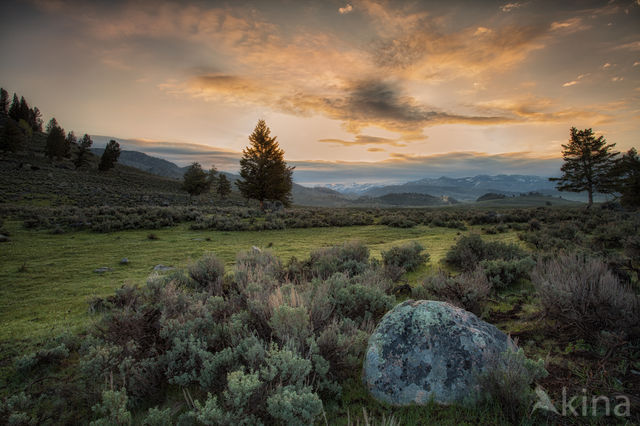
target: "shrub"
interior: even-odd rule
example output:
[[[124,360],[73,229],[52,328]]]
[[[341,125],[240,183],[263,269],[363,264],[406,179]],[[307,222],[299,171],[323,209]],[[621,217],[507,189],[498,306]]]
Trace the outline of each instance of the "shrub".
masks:
[[[222,295],[222,284],[224,276],[224,263],[212,253],[206,253],[197,261],[188,268],[188,272],[191,279],[194,284],[196,289],[201,290],[207,290],[213,294],[218,295]]]
[[[471,272],[466,272],[454,277],[449,276],[445,271],[439,270],[437,273],[427,276],[420,286],[414,287],[412,291],[413,297],[417,299],[433,299],[445,301],[469,311],[479,314],[483,307],[485,302],[491,291],[491,286],[482,268],[477,268]]]
[[[400,246],[393,247],[387,251],[382,252],[382,260],[385,267],[393,266],[402,268],[409,272],[413,271],[427,262],[429,258],[429,254],[423,253],[424,247],[416,241]]]
[[[531,271],[535,265],[535,261],[530,257],[524,257],[526,258],[511,260],[485,260],[479,263],[484,270],[486,275],[493,288],[497,290],[503,290],[515,284],[520,280],[529,278]]]
[[[102,426],[125,425],[130,425],[132,421],[131,413],[127,409],[127,402],[128,400],[125,388],[119,391],[107,390],[102,393],[102,402],[92,407],[92,410],[100,417],[96,420],[90,423],[91,426]]]
[[[336,246],[319,249],[312,251],[310,257],[310,267],[312,276],[325,279],[336,273],[345,273],[351,276],[360,274],[367,269],[369,262],[369,249],[360,242],[354,241],[345,243],[341,246]]]
[[[171,408],[161,410],[157,407],[153,407],[148,410],[147,415],[144,419],[142,423],[143,426],[170,426],[174,424],[173,420],[172,422]]]
[[[494,260],[499,259],[510,260],[523,258],[527,255],[521,248],[514,244],[507,244],[500,242],[485,242],[478,234],[469,234],[471,235],[461,237],[451,249],[447,253],[445,258],[446,262],[465,271],[470,271],[476,268],[479,262],[485,260]]]
[[[393,307],[394,296],[386,295],[381,289],[357,283],[357,281],[349,277],[346,274],[338,273],[331,277],[327,281],[330,287],[330,292],[335,308],[335,314],[338,318],[343,317],[349,318],[355,321],[377,320],[389,310]]]
[[[534,361],[526,358],[522,349],[509,349],[500,355],[489,360],[487,370],[478,375],[479,393],[479,402],[490,404],[495,403],[499,405],[504,415],[512,422],[517,423],[521,419],[529,414],[529,410],[535,399],[535,394],[531,387],[532,383],[549,375],[545,369],[543,360]]]
[[[539,261],[532,273],[532,281],[540,296],[541,303],[548,317],[554,319],[560,324],[579,331],[582,336],[595,339],[601,330],[627,332],[633,327],[637,327],[640,320],[640,302],[638,297],[630,287],[622,284],[611,272],[602,260],[575,255],[562,255],[551,259]]]

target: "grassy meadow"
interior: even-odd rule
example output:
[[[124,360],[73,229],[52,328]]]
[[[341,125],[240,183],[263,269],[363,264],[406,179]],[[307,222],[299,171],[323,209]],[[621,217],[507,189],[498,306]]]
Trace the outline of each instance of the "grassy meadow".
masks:
[[[87,301],[90,297],[110,295],[125,282],[142,285],[157,264],[182,268],[206,252],[214,252],[228,267],[233,266],[237,252],[248,250],[253,246],[270,250],[285,262],[292,257],[305,258],[314,249],[353,240],[361,241],[370,248],[372,257],[379,257],[381,251],[409,241],[419,241],[431,256],[425,270],[438,263],[461,232],[454,229],[424,226],[403,229],[377,225],[245,232],[197,231],[190,230],[188,224],[157,230],[135,230],[102,234],[85,231],[60,234],[23,229],[17,222],[9,222],[4,225],[12,233],[11,241],[2,245],[3,256],[0,260],[0,279],[6,284],[0,290],[0,321],[3,325],[0,334],[1,346],[39,338],[68,327],[77,331],[88,323]],[[486,237],[507,242],[518,241],[514,231]],[[113,268],[107,272],[97,274],[94,270],[103,267]],[[417,280],[422,270],[409,275],[410,281]],[[122,266],[120,260],[125,257],[130,261]]]

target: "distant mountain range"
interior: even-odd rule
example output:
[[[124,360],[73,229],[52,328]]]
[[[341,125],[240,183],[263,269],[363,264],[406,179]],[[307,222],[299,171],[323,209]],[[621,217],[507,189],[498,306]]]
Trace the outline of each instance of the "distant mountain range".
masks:
[[[292,194],[294,203],[300,205],[336,207],[371,206],[434,206],[455,204],[459,202],[474,202],[484,194],[493,193],[510,197],[533,192],[578,201],[584,201],[584,194],[560,193],[555,188],[555,184],[544,177],[525,175],[479,175],[471,177],[453,178],[448,177],[426,178],[401,184],[389,185],[361,184],[329,184],[311,188],[294,183]],[[118,163],[161,176],[180,180],[188,167],[181,167],[169,161],[136,151],[122,150]],[[222,172],[233,182],[240,178],[237,174]],[[102,155],[104,148],[95,148],[91,151],[97,155]]]

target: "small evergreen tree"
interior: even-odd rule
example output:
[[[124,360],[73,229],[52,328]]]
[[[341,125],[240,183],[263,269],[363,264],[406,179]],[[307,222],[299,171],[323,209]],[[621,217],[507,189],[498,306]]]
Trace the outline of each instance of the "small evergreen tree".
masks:
[[[615,163],[615,158],[618,153],[610,151],[616,144],[607,144],[603,136],[595,137],[592,129],[579,130],[572,126],[569,144],[562,145],[564,163],[561,168],[563,175],[559,178],[550,178],[550,180],[558,182],[557,187],[559,191],[579,192],[588,191],[588,208],[593,204],[593,193],[597,191],[604,192],[610,192],[611,184],[610,177],[612,168]]]
[[[224,174],[220,174],[218,181],[217,190],[218,195],[223,199],[224,199],[229,195],[231,194],[231,184],[230,182]]]
[[[190,196],[199,195],[208,191],[211,186],[210,174],[204,171],[199,163],[194,162],[186,171],[183,177],[183,189],[188,192]]]
[[[631,148],[628,152],[624,154],[612,169],[613,190],[620,195],[620,201],[623,206],[628,207],[640,207],[640,158],[635,148]]]
[[[85,134],[79,142],[78,147],[77,156],[74,162],[76,168],[82,167],[86,163],[89,151],[93,143],[89,135]]]
[[[70,159],[72,146],[78,145],[77,144],[77,138],[74,133],[73,131],[70,131],[65,139],[65,157]]]
[[[118,143],[114,140],[110,140],[106,146],[100,160],[99,167],[99,171],[107,171],[114,167],[120,155],[120,147]]]
[[[4,88],[0,88],[0,114],[8,114],[9,103],[8,98],[8,93]]]
[[[0,134],[0,150],[14,152],[18,151],[24,143],[24,135],[22,131],[18,125],[12,120],[7,120],[3,129],[2,134]]]
[[[42,126],[43,122],[42,118],[42,114],[37,107],[35,107],[30,110],[29,119],[28,121],[32,129],[35,131],[41,132],[42,130]]]
[[[21,120],[25,120],[28,124],[30,117],[30,112],[31,110],[29,106],[24,97],[20,97],[19,112],[19,118],[17,121]]]
[[[20,117],[19,118],[20,112],[20,103],[16,93],[14,93],[13,98],[11,105],[9,109],[9,117],[13,119],[14,121],[18,122]]]
[[[52,118],[47,125],[47,138],[45,150],[45,155],[51,159],[55,158],[60,159],[67,154],[66,141],[64,130],[58,124],[55,118]]]
[[[270,137],[270,131],[264,120],[259,120],[253,132],[249,137],[250,145],[243,150],[243,156],[240,161],[240,174],[242,178],[236,183],[244,197],[259,200],[262,207],[264,200],[279,200],[285,205],[289,205],[291,200],[292,179],[293,167],[288,167],[284,159],[284,151],[280,149],[275,137]]]

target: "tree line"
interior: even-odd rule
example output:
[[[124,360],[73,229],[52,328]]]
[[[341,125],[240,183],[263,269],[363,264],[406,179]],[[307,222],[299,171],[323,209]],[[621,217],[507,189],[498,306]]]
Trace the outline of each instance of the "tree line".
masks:
[[[12,152],[20,151],[31,141],[34,132],[43,132],[42,112],[36,107],[31,107],[22,95],[18,100],[18,95],[14,93],[12,102],[9,103],[9,94],[4,88],[0,88],[0,116],[4,116],[4,126],[0,135],[0,150]],[[48,123],[45,130],[46,136],[45,155],[51,160],[60,160],[64,158],[72,160],[76,168],[87,167],[90,156],[90,149],[93,144],[91,137],[85,133],[79,141],[73,131],[66,133],[54,117]],[[111,140],[107,145],[98,165],[99,171],[106,171],[114,167],[120,155],[120,146],[115,140]]]

